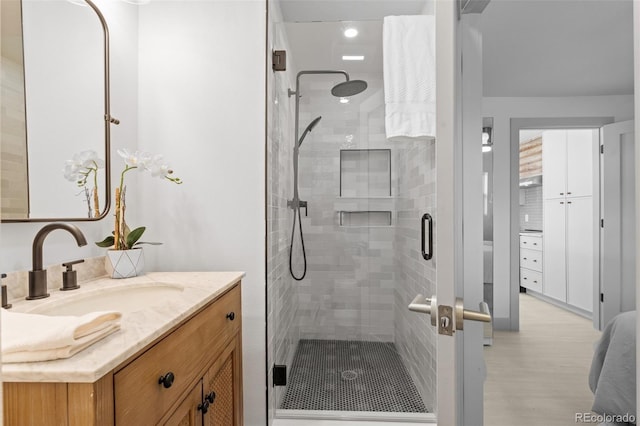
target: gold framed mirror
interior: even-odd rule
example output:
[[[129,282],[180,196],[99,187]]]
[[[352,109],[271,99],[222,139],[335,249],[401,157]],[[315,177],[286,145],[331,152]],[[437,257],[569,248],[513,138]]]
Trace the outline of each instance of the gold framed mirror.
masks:
[[[6,222],[94,221],[105,217],[110,207],[110,125],[120,123],[110,115],[109,60],[109,32],[104,16],[91,0],[55,0],[44,2],[37,0],[2,0],[1,46],[2,128],[0,140],[1,158],[0,219]]]

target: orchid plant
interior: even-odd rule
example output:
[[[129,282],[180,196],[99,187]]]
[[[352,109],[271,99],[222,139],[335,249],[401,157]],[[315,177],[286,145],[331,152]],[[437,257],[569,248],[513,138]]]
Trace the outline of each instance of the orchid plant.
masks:
[[[105,162],[99,158],[95,150],[86,150],[73,155],[72,159],[65,162],[65,166],[63,170],[64,176],[68,181],[76,182],[77,186],[82,188],[86,198],[88,207],[88,217],[100,217],[100,209],[98,189],[98,170],[104,168]],[[87,186],[89,180],[93,180],[93,188],[90,190]]]
[[[153,155],[147,152],[136,151],[132,153],[126,149],[117,150],[118,155],[124,159],[125,166],[120,175],[120,181],[119,185],[115,190],[115,224],[113,234],[107,237],[102,241],[95,243],[101,247],[113,247],[114,250],[126,250],[131,249],[140,244],[161,244],[159,243],[143,242],[139,241],[146,228],[140,227],[130,230],[125,221],[125,215],[126,205],[125,201],[126,189],[124,182],[126,173],[134,169],[140,172],[148,171],[153,176],[177,184],[183,184],[181,179],[173,176],[173,171],[165,161],[162,155]]]

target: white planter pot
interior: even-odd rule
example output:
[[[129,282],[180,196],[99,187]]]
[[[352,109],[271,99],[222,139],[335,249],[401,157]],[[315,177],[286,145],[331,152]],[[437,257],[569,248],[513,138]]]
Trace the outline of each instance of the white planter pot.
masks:
[[[105,265],[107,273],[113,278],[117,279],[135,277],[143,274],[144,268],[144,257],[142,248],[135,248],[137,249],[123,250],[108,250],[106,256]]]

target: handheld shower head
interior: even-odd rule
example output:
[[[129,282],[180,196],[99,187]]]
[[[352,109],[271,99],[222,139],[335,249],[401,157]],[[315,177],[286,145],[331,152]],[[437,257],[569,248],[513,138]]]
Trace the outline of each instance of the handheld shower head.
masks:
[[[301,146],[302,143],[307,134],[311,132],[321,119],[322,117],[320,116],[316,118],[306,127],[306,128],[303,133],[298,142],[298,146]]]
[[[338,84],[334,86],[331,90],[332,95],[338,97],[346,97],[353,96],[362,92],[367,89],[368,85],[366,81],[362,80],[349,80]]]

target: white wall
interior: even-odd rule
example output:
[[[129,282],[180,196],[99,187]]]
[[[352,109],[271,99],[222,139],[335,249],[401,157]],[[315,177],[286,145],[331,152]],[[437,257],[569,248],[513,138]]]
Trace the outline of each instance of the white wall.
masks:
[[[265,68],[266,1],[172,1],[152,2],[139,9],[139,129],[138,148],[165,155],[185,184],[178,186],[143,175],[138,176],[138,199],[128,202],[128,208],[139,210],[140,225],[147,225],[148,239],[163,241],[164,245],[146,250],[148,267],[153,270],[241,270],[247,273],[243,283],[243,350],[245,425],[264,425],[266,420],[265,379]],[[136,140],[130,140],[130,146],[135,147]]]
[[[126,3],[107,0],[96,0],[95,2],[104,14],[110,30],[111,52],[111,113],[123,122],[119,126],[112,126],[112,146],[137,139],[137,48],[137,7]],[[99,222],[75,223],[85,234],[88,245],[82,248],[77,248],[74,238],[63,231],[54,231],[47,239],[44,245],[43,258],[45,266],[74,259],[103,255],[104,251],[93,244],[94,241],[100,241],[112,231],[112,218],[108,216]],[[43,225],[42,223],[5,223],[0,225],[1,238],[0,243],[0,272],[8,272],[31,269],[31,249],[34,236]],[[63,179],[59,185],[65,188],[74,184]],[[52,179],[58,179],[62,164]],[[119,162],[114,158],[115,162],[119,168]],[[112,156],[116,153],[113,149]]]
[[[510,286],[519,284],[510,282],[510,252],[512,248],[510,243],[511,221],[510,214],[511,192],[511,167],[510,163],[511,153],[518,146],[510,147],[510,118],[593,117],[614,117],[616,122],[633,118],[633,95],[623,96],[563,97],[533,97],[527,98],[487,97],[483,98],[483,117],[493,117],[494,157],[494,320],[497,328],[508,327],[510,315]]]

